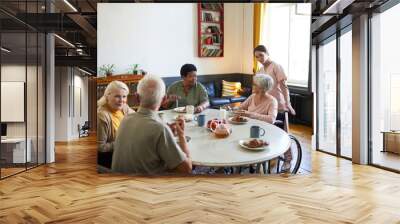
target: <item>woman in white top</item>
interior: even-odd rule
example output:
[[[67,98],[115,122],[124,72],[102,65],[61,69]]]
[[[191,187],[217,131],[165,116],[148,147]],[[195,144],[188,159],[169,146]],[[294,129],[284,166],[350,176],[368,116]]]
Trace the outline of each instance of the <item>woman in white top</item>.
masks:
[[[288,119],[285,112],[288,112],[294,115],[296,114],[290,103],[290,98],[289,89],[286,83],[287,77],[281,65],[271,60],[267,48],[263,45],[258,45],[254,50],[254,55],[257,61],[262,65],[260,69],[255,74],[268,74],[273,78],[274,82],[272,89],[269,92],[269,94],[275,97],[278,103],[278,113],[276,119],[282,121],[282,124],[277,124],[277,126],[288,132]],[[289,171],[291,166],[291,162],[292,158],[291,149],[289,149],[284,155],[285,161],[282,168],[283,171]]]

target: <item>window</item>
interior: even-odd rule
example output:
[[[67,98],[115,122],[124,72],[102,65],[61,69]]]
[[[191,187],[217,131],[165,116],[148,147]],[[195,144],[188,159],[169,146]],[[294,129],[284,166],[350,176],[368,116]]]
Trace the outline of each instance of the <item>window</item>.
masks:
[[[331,153],[336,154],[337,150],[337,117],[336,108],[337,94],[336,87],[337,83],[336,76],[337,78],[336,65],[336,38],[324,44],[319,46],[318,51],[318,84],[318,106],[317,110],[318,118],[318,149]]]
[[[398,59],[398,53],[400,50],[400,45],[398,41],[400,38],[400,34],[396,28],[400,19],[400,4],[399,4],[379,14],[375,14],[371,19],[372,48],[371,63],[372,68],[371,77],[371,96],[370,101],[371,107],[370,116],[371,124],[372,158],[372,164],[383,166],[400,171],[400,156],[384,146],[384,137],[383,132],[389,132],[392,130],[400,130],[400,69]],[[399,135],[392,135],[396,138],[389,141],[385,141],[387,143],[394,142],[398,142]],[[397,152],[398,145],[395,148]]]
[[[288,77],[288,84],[293,86],[308,87],[309,71],[310,38],[311,5],[312,4],[307,3],[287,4],[272,4],[266,4],[263,21],[266,28],[262,29],[261,40],[262,38],[262,44],[266,45],[273,60],[282,65]]]
[[[341,155],[350,158],[352,157],[352,34],[351,30],[341,35],[340,40],[340,122],[341,148],[340,146]]]
[[[12,26],[3,26],[0,30],[0,45],[1,49],[0,68],[1,72],[0,79],[1,83],[0,88],[2,94],[1,99],[7,96],[15,93],[17,99],[21,101],[18,108],[23,117],[15,120],[9,120],[2,116],[0,121],[2,128],[2,137],[6,140],[0,146],[0,179],[4,178],[37,166],[44,163],[46,154],[45,147],[45,119],[45,81],[46,39],[45,34],[19,23],[15,23],[15,19],[0,11],[0,17],[4,20],[9,21]],[[26,2],[21,2],[17,2],[21,10],[20,15],[22,17],[27,13],[37,13],[42,12],[40,6],[44,4],[44,1]],[[13,113],[8,106],[14,102],[5,103],[3,100],[0,105],[1,114],[8,114]],[[4,6],[11,3],[1,1],[0,6]]]

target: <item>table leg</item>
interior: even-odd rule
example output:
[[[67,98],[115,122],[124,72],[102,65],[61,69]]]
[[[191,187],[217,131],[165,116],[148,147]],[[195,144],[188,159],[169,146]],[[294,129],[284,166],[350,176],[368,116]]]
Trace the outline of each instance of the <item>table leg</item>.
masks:
[[[260,174],[260,164],[259,162],[256,166],[256,173],[259,174]]]

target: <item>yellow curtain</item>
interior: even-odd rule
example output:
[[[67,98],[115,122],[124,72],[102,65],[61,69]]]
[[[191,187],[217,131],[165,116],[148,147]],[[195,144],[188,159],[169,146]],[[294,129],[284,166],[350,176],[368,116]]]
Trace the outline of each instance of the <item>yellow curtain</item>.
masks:
[[[253,16],[254,14],[253,21],[253,50],[257,45],[261,44],[262,31],[264,22],[264,12],[266,5],[265,3],[254,3],[254,11]],[[258,64],[255,58],[254,57],[253,66],[253,72],[255,73],[258,69]]]

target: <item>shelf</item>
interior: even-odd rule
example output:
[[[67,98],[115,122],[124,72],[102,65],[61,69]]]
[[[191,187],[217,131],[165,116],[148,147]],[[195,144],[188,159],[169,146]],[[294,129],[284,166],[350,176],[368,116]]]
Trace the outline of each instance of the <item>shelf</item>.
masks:
[[[221,13],[221,10],[211,9],[207,9],[201,8],[202,11],[208,11]]]
[[[203,35],[220,35],[223,33],[200,33]]]
[[[216,24],[220,25],[221,23],[222,22],[212,21],[208,21],[210,22],[204,21],[200,21],[203,23],[207,23]]]
[[[224,3],[198,3],[198,20],[198,57],[223,57],[224,53]],[[201,6],[205,6],[204,8]]]
[[[96,78],[96,81],[98,85],[105,85],[115,80],[122,81],[126,83],[136,83],[140,81],[143,77],[143,75],[129,75],[124,74],[120,75],[114,75],[106,77],[100,77]]]

